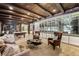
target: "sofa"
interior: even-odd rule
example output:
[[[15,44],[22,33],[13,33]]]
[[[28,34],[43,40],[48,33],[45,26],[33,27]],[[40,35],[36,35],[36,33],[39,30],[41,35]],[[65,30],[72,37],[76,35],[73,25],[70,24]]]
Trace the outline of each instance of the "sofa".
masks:
[[[30,49],[23,49],[22,51],[18,44],[16,44],[14,35],[12,34],[8,35],[10,34],[6,35],[8,34],[5,35],[1,37],[0,38],[1,39],[3,40],[6,46],[3,50],[2,54],[1,52],[0,55],[3,56],[30,56]]]
[[[3,56],[30,56],[30,49],[28,49],[21,51],[18,45],[12,44],[6,44],[7,46],[4,50],[2,54],[0,55]]]

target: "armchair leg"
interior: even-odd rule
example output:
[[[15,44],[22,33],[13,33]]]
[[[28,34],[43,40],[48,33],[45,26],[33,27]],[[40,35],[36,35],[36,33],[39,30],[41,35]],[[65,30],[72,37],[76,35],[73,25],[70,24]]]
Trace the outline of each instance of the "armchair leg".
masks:
[[[53,49],[55,50],[55,45],[53,45]]]

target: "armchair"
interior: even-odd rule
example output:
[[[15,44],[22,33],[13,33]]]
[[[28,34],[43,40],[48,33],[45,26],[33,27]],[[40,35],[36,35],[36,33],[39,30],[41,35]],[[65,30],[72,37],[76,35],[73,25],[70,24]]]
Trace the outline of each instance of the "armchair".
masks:
[[[36,45],[40,45],[41,44],[40,33],[39,31],[35,31],[35,35],[34,33],[33,38],[32,44]]]
[[[33,40],[27,40],[27,42],[28,46],[32,48],[36,47],[42,43],[40,37],[40,32],[39,31],[35,31],[33,35]]]
[[[48,45],[52,43],[53,42],[53,38],[48,38]]]
[[[55,49],[56,46],[59,46],[60,49],[61,40],[62,36],[62,33],[58,32],[54,32],[56,33],[58,37],[57,40],[53,40],[53,38],[48,38],[48,46],[49,44],[53,45],[53,49]]]

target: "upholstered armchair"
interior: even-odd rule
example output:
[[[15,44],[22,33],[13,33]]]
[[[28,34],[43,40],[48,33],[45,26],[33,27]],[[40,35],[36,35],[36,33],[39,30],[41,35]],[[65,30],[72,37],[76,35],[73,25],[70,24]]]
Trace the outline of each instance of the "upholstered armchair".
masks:
[[[35,34],[33,36],[33,42],[31,42],[35,45],[40,45],[41,44],[40,33],[39,31],[35,31]]]
[[[48,45],[53,42],[53,38],[48,38]]]
[[[35,31],[35,33],[33,35],[33,39],[38,39],[39,41],[40,33],[39,31]]]
[[[57,36],[58,36],[57,40],[55,40],[52,38],[48,38],[48,46],[49,44],[53,45],[53,49],[55,49],[56,46],[59,46],[60,49],[61,40],[62,36],[62,33],[58,32],[56,32]]]

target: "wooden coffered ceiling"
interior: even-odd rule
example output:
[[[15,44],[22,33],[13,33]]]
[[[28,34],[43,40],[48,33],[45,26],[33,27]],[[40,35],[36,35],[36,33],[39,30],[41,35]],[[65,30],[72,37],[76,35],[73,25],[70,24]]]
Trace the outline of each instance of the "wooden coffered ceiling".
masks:
[[[29,23],[32,22],[39,20],[43,19],[41,18],[46,18],[55,16],[55,15],[60,13],[64,13],[69,10],[72,9],[72,10],[77,7],[79,7],[79,4],[77,3],[0,3],[0,19],[6,19],[19,20],[20,21]]]

